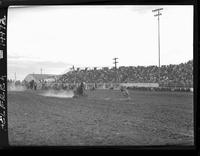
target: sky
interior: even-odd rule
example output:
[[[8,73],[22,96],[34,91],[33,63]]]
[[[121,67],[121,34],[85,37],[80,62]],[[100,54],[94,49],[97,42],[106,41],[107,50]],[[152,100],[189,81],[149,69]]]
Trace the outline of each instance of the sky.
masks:
[[[8,66],[8,79],[14,79],[15,72],[18,80],[23,80],[27,74],[35,73],[40,74],[42,69],[42,74],[62,74],[68,71],[73,65],[76,67],[113,67],[113,58],[117,57],[119,62],[116,66],[139,66],[158,65],[158,21],[152,10],[158,8],[162,8],[160,19],[160,41],[161,65],[185,63],[193,58],[193,6],[188,5],[154,6],[122,5],[116,6],[33,6],[9,7],[8,11],[7,44]]]

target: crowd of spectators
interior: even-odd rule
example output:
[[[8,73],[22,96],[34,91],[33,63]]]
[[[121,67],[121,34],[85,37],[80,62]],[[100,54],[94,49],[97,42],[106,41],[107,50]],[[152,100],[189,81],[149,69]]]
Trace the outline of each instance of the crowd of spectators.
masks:
[[[159,80],[159,70],[158,66],[140,66],[134,67],[136,66],[130,66],[128,67],[122,66],[116,69],[114,68],[109,69],[107,67],[99,69],[95,68],[91,69],[86,68],[84,69],[78,69],[71,71],[68,72],[62,76],[59,80],[60,82],[69,83],[80,82],[93,83],[112,83],[116,82],[121,83],[156,83],[161,82],[159,84],[160,86],[169,87],[192,87],[193,85],[193,60],[191,60],[186,63],[182,63],[177,65],[162,65],[160,68],[160,82]]]

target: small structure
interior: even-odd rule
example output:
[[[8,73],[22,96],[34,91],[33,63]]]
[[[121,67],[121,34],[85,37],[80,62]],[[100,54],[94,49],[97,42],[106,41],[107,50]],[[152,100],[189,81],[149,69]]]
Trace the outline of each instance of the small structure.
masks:
[[[39,83],[43,81],[46,81],[51,82],[56,80],[56,76],[58,75],[46,74],[29,74],[25,77],[24,81],[29,82],[33,80],[37,83]]]

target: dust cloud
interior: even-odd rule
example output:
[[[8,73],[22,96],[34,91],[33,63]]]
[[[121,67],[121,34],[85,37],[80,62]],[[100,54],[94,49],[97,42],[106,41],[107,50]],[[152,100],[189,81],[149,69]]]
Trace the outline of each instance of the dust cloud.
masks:
[[[50,97],[66,98],[72,98],[74,96],[74,92],[73,91],[59,90],[60,91],[53,90],[49,90],[47,91],[46,91],[40,94],[40,95]]]
[[[20,91],[18,92],[22,91],[25,91],[26,89],[26,87],[20,85],[10,84],[9,84],[7,88],[8,91]]]

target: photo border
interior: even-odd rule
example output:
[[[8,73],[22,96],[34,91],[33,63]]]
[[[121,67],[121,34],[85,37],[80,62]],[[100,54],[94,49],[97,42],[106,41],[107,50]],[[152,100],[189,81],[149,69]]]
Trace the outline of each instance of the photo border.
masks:
[[[199,12],[197,2],[196,0],[168,1],[170,0],[158,1],[153,0],[149,1],[145,0],[140,1],[138,0],[130,1],[124,0],[126,1],[102,0],[72,0],[65,1],[63,0],[42,0],[44,1],[38,0],[9,0],[5,1],[0,1],[0,18],[2,18],[2,15],[6,15],[6,24],[7,22],[7,15],[8,7],[11,6],[47,5],[192,5],[194,6],[193,31],[194,31],[193,36],[193,63],[194,71],[193,69],[194,81],[194,99],[193,97],[194,103],[194,107],[193,111],[194,117],[194,146],[180,146],[176,145],[156,146],[91,146],[44,146],[38,147],[30,146],[32,147],[25,146],[23,147],[9,146],[8,140],[7,107],[7,85],[6,83],[5,99],[6,115],[5,120],[6,122],[5,127],[6,127],[5,131],[0,131],[0,148],[5,149],[28,149],[26,150],[33,149],[45,149],[50,150],[73,149],[77,150],[78,149],[83,150],[87,149],[104,150],[135,150],[139,151],[144,150],[150,151],[155,150],[161,150],[168,151],[175,150],[180,152],[181,150],[185,155],[187,151],[194,152],[196,155],[199,150],[198,146],[200,138],[198,133],[200,132],[200,128],[199,123],[200,116],[198,112],[200,112],[200,106],[196,105],[199,103],[199,99],[197,95],[199,89],[198,76],[199,72],[198,59],[199,56],[198,51],[198,46],[200,46],[200,42],[198,40],[198,14]],[[3,50],[5,50],[3,54],[4,58],[0,60],[0,77],[7,75],[7,40],[6,41],[6,45]],[[6,82],[7,80],[3,81]],[[7,28],[7,23],[6,26]],[[7,39],[7,35],[6,38]]]

